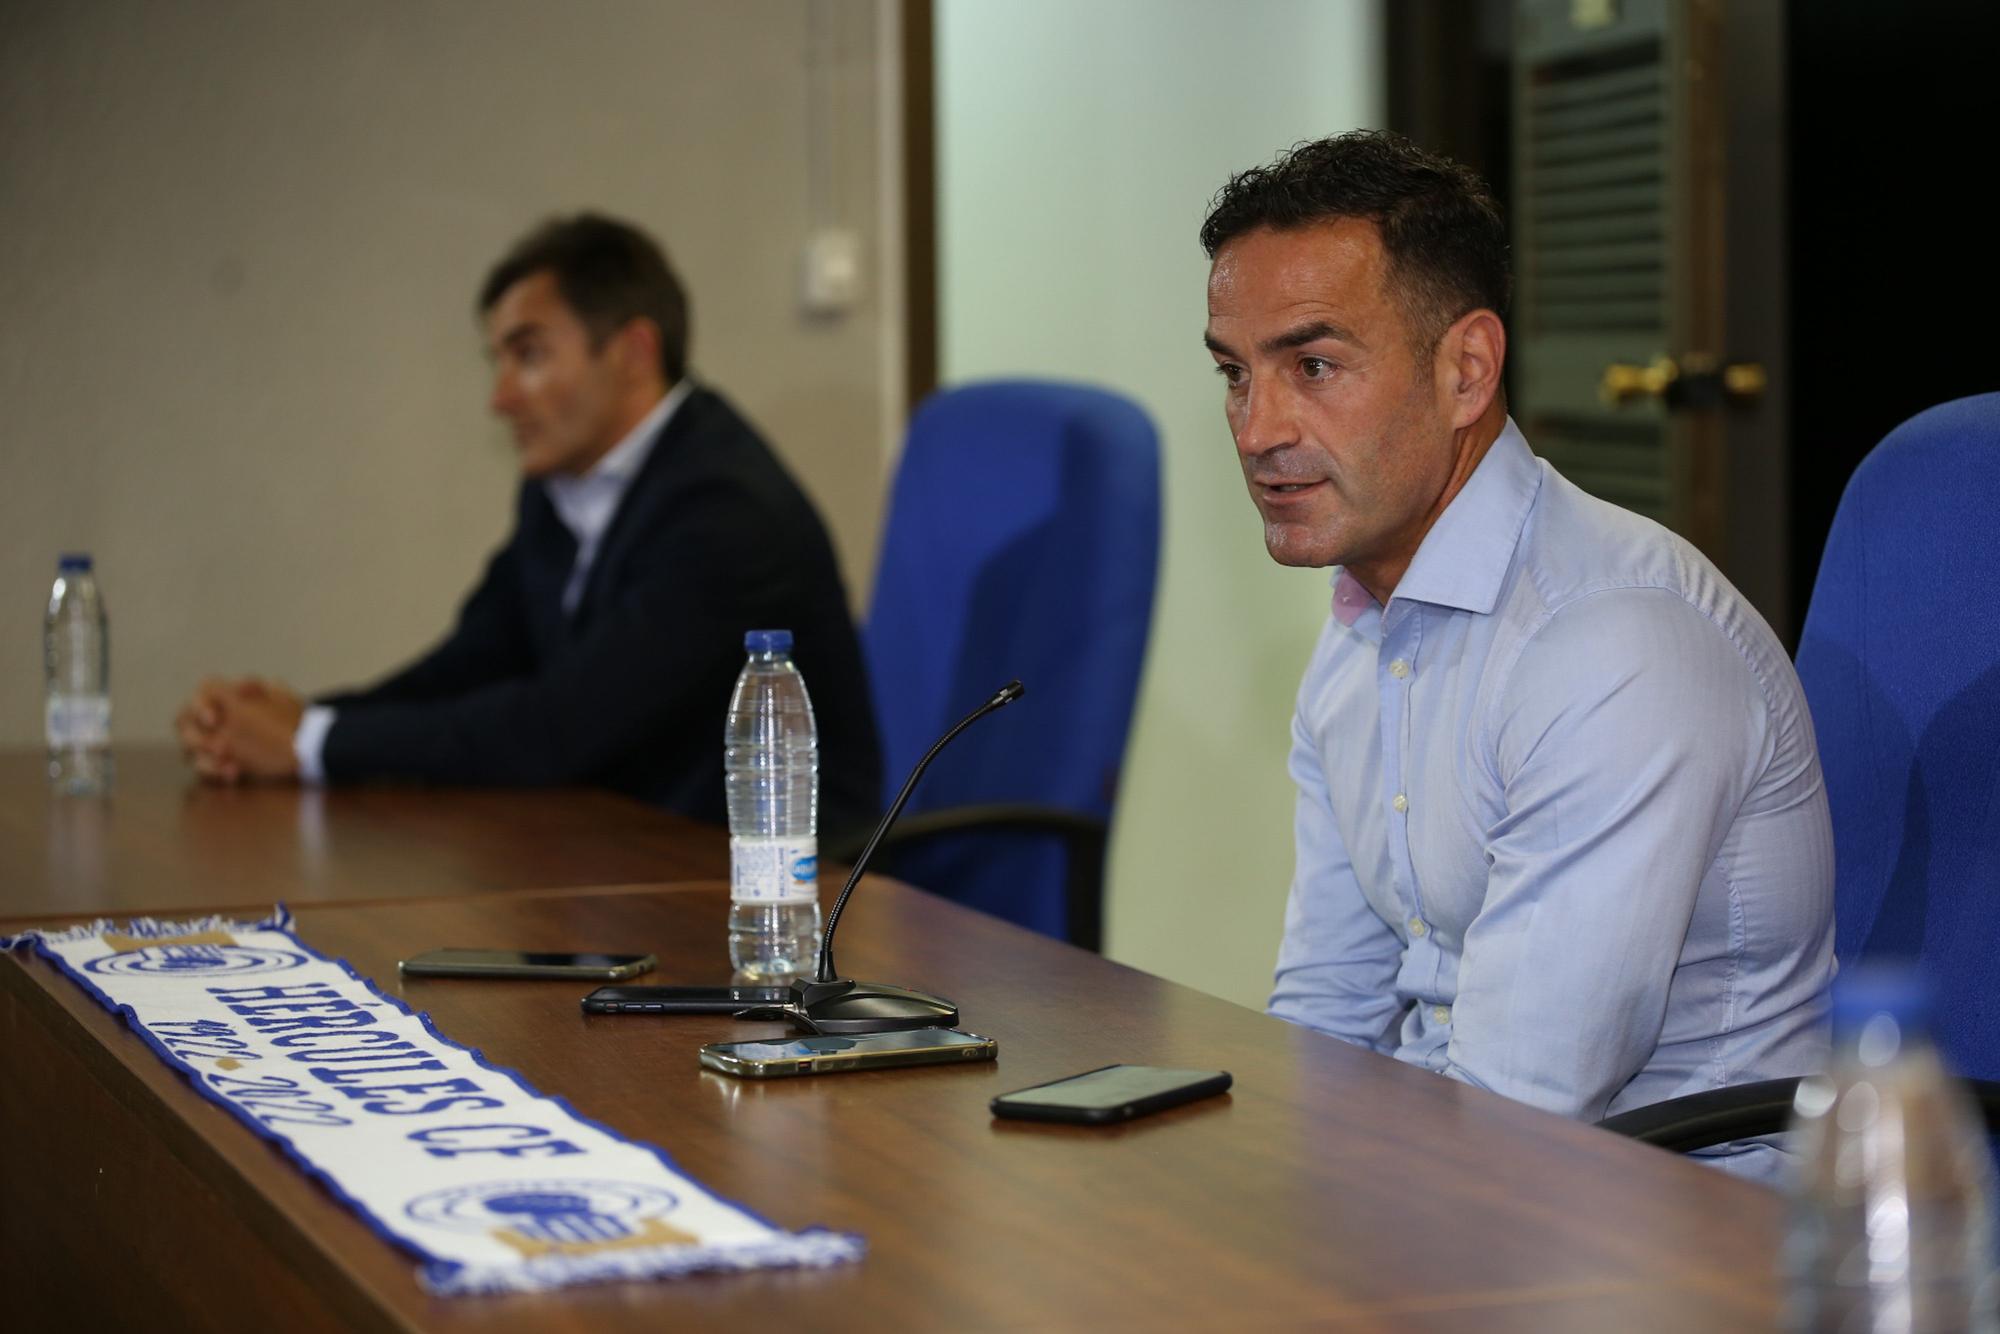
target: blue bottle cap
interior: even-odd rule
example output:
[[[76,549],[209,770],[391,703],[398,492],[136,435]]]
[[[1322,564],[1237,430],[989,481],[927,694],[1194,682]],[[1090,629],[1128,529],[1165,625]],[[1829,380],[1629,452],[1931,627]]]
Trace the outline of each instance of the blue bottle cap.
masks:
[[[1932,992],[1925,977],[1914,965],[1881,962],[1856,965],[1841,972],[1832,987],[1832,1022],[1836,1034],[1852,1033],[1878,1016],[1887,1015],[1905,1030],[1926,1028],[1932,1009]]]
[[[91,554],[71,552],[59,554],[58,567],[60,573],[86,573],[92,571],[93,563]]]
[[[771,629],[769,630],[752,630],[746,633],[744,641],[745,649],[750,652],[777,652],[788,653],[793,648],[793,633],[787,629]]]

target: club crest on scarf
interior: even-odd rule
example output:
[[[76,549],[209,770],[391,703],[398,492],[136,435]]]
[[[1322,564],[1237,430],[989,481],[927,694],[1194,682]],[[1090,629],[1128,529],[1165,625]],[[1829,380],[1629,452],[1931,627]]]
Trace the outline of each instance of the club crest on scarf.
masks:
[[[231,934],[217,930],[156,938],[139,938],[111,932],[103,937],[114,953],[84,963],[85,971],[99,975],[190,975],[232,977],[274,972],[299,967],[309,962],[305,953],[239,944]]]
[[[550,1254],[582,1255],[593,1252],[666,1244],[692,1244],[696,1238],[661,1221],[680,1204],[670,1191],[637,1183],[559,1179],[530,1181],[499,1181],[435,1192],[412,1201],[405,1210],[412,1219],[490,1236],[528,1257]]]

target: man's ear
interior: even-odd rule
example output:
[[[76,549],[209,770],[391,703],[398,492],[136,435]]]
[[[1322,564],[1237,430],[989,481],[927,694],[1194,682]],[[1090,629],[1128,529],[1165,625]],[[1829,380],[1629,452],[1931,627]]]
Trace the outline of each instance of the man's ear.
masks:
[[[634,377],[643,378],[659,375],[661,335],[659,328],[650,318],[639,316],[628,321],[612,336],[622,365]]]
[[[1481,419],[1501,389],[1506,347],[1506,331],[1499,317],[1492,311],[1480,307],[1463,316],[1450,327],[1439,344],[1435,368],[1441,400],[1447,404],[1454,429],[1464,428]]]

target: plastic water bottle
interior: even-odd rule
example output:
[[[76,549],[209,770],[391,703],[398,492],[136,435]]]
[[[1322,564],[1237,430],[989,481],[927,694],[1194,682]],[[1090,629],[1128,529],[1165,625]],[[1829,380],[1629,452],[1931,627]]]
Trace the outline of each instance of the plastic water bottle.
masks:
[[[819,946],[820,918],[817,877],[818,746],[816,724],[804,681],[790,657],[792,637],[788,630],[757,630],[744,636],[748,659],[734,687],[725,732],[725,775],[731,843],[732,900],[729,921],[729,957],[738,974],[761,978],[810,972]]]
[[[1800,1155],[1781,1265],[1787,1288],[1786,1327],[1796,1331],[1860,1331],[1873,1334],[2000,1330],[1996,1312],[1992,1164],[1981,1122],[1967,1093],[1948,1073],[1927,1036],[1928,998],[1919,980],[1909,971],[1865,968],[1843,976],[1834,993],[1835,1054],[1827,1073],[1801,1082],[1793,1112],[1793,1148]]]
[[[62,554],[44,620],[45,726],[50,780],[56,791],[71,795],[94,795],[107,791],[111,782],[108,620],[88,554]]]

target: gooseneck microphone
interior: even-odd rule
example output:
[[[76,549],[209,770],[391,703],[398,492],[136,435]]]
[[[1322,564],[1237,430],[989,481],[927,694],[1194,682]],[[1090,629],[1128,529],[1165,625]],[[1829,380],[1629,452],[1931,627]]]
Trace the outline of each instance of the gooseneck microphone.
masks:
[[[1024,688],[1018,680],[1005,685],[943,735],[919,761],[858,857],[828,917],[814,979],[794,981],[785,1016],[809,1031],[836,1034],[868,1033],[953,1025],[959,1020],[956,1004],[943,998],[888,985],[841,979],[835,967],[833,949],[836,928],[844,908],[881,841],[894,824],[927,767],[946,745],[974,722],[1023,696]]]

